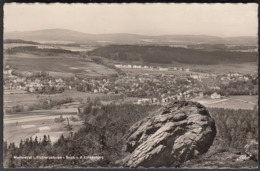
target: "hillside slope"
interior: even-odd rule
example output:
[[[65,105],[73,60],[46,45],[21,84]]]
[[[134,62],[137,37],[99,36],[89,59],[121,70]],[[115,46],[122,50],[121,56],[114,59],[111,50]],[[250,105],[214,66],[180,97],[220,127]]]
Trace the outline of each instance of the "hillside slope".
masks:
[[[4,39],[21,39],[33,41],[70,41],[80,43],[86,43],[91,44],[95,43],[102,44],[158,44],[195,44],[199,43],[220,44],[234,44],[238,45],[242,44],[247,45],[257,45],[257,37],[250,36],[232,37],[228,37],[226,38],[214,36],[200,35],[164,35],[154,36],[131,34],[126,33],[104,34],[90,34],[71,30],[63,29],[48,29],[44,30],[31,31],[17,32],[4,32]]]
[[[89,52],[89,55],[101,56],[110,59],[121,61],[141,61],[151,63],[155,63],[168,64],[174,61],[186,64],[204,64],[209,65],[225,63],[232,63],[232,64],[248,62],[257,62],[257,53],[253,52],[238,52],[216,51],[207,51],[197,50],[182,48],[163,46],[149,46],[127,45],[108,45],[110,46],[101,47]]]

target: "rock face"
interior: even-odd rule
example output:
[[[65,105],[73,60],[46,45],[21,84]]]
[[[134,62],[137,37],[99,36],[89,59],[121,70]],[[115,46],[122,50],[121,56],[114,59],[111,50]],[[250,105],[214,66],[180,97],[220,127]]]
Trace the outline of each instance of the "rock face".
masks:
[[[139,166],[148,167],[160,167],[164,166],[169,167],[175,167],[188,160],[193,158],[198,155],[207,151],[212,144],[216,134],[215,123],[204,106],[196,102],[184,101],[176,101],[169,104],[163,108],[140,121],[134,124],[130,129],[127,138],[126,151],[131,153],[123,159],[122,162],[124,166],[134,168]]]
[[[245,153],[252,159],[256,161],[258,161],[258,142],[256,140],[252,140],[248,143],[250,144],[245,145],[244,150],[245,148]]]

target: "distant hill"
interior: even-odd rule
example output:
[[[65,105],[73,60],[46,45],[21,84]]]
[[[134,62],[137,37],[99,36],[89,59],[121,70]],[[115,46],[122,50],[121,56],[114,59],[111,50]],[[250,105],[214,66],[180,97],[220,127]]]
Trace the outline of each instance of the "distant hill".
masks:
[[[209,65],[227,63],[234,63],[257,62],[258,55],[254,52],[239,52],[217,51],[206,51],[190,49],[165,46],[155,46],[149,45],[145,46],[133,45],[109,45],[107,46],[101,47],[93,50],[89,52],[88,51],[89,55],[101,56],[110,59],[121,61],[139,61],[151,63],[155,63],[168,64],[173,62],[177,62],[187,64],[202,64]]]
[[[188,44],[205,43],[220,44],[218,43],[227,44],[238,44],[257,45],[257,37],[235,37],[223,38],[214,36],[200,35],[171,35],[153,36],[149,36],[133,34],[122,33],[114,34],[89,34],[70,30],[62,29],[48,29],[44,30],[33,31],[17,32],[8,32],[4,33],[4,39],[21,39],[29,41],[71,41],[77,43],[100,44],[105,44],[103,45],[112,44],[171,44]]]
[[[16,43],[25,44],[39,44],[39,43],[31,41],[27,41],[20,39],[5,39],[4,42],[6,44]]]

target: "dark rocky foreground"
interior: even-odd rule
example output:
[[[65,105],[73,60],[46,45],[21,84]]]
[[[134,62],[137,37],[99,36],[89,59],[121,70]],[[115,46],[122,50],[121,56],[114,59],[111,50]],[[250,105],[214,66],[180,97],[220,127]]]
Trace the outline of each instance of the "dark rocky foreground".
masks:
[[[215,121],[210,116],[205,107],[196,102],[176,101],[151,114],[147,117],[133,125],[130,129],[127,138],[126,151],[130,153],[125,158],[117,162],[124,166],[135,168],[140,166],[147,167],[177,167],[186,161],[208,151],[214,140],[216,133]]]
[[[198,157],[183,163],[180,167],[182,168],[195,169],[229,169],[233,168],[242,169],[257,168],[257,156],[256,158],[258,151],[256,145],[258,146],[258,143],[251,143],[246,145],[244,150],[246,150],[244,152],[240,150],[233,148],[229,147],[225,147],[218,145],[214,145],[214,142],[213,144],[207,152],[203,154]],[[249,147],[250,151],[247,151]]]

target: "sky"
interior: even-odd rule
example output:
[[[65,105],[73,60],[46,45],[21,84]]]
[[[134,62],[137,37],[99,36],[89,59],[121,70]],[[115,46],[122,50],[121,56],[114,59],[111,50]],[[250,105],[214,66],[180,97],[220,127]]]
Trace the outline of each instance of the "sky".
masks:
[[[171,3],[135,4],[137,3],[129,4],[64,4],[56,3],[52,4],[36,3],[31,4],[19,3],[10,3],[4,5],[4,32],[17,31],[30,31],[48,29],[58,29],[56,28],[68,29],[92,34],[113,33],[129,33],[145,35],[165,35],[174,34],[203,35],[208,35],[225,37],[242,36],[257,36],[258,30],[258,20],[257,15],[258,9],[258,5],[254,3],[242,4],[199,4]]]

